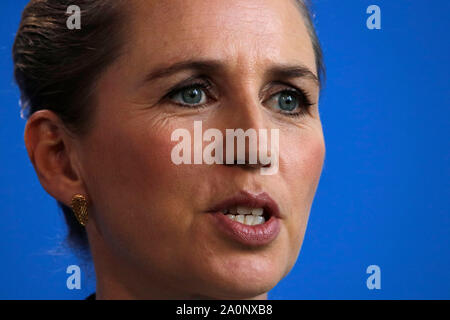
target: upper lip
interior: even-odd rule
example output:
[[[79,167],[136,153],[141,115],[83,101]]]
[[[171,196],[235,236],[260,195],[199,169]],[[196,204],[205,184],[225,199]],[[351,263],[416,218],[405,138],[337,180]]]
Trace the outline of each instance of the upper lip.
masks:
[[[253,208],[263,208],[266,213],[277,218],[281,218],[280,211],[277,203],[265,192],[257,194],[253,194],[249,192],[245,191],[241,191],[230,198],[229,198],[217,204],[208,211],[211,212],[216,212],[238,206]]]

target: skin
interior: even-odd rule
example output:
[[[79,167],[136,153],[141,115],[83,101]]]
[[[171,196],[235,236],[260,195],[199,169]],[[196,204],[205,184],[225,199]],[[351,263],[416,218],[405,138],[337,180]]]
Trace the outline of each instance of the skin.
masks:
[[[26,147],[42,185],[50,195],[69,206],[73,195],[79,193],[87,196],[90,203],[87,230],[97,276],[97,299],[266,299],[268,293],[292,268],[300,251],[312,203],[322,169],[325,151],[322,129],[318,109],[319,87],[312,77],[287,78],[270,76],[266,73],[272,66],[281,64],[302,65],[316,74],[313,49],[301,16],[293,2],[274,0],[221,1],[175,0],[160,2],[156,5],[148,1],[129,1],[124,52],[101,76],[97,84],[92,128],[82,137],[69,132],[55,114],[47,110],[36,112],[28,120],[25,132]],[[193,134],[193,120],[203,120],[203,129],[216,128],[225,133],[226,128],[279,129],[280,139],[279,172],[274,175],[260,175],[259,165],[174,165],[171,160],[171,150],[179,142],[171,141],[171,133],[178,128],[187,128]],[[218,232],[206,210],[241,190],[256,194],[266,192],[277,202],[282,215],[280,233],[271,244],[256,248],[244,246]],[[213,85],[206,106],[199,108],[181,107],[178,100],[163,97],[173,87],[190,77],[206,75]],[[294,86],[304,89],[314,103],[309,112],[295,118],[279,112],[272,96]],[[213,71],[184,70],[167,77],[144,81],[150,72],[165,66],[190,59],[213,60],[220,63],[221,67]]]

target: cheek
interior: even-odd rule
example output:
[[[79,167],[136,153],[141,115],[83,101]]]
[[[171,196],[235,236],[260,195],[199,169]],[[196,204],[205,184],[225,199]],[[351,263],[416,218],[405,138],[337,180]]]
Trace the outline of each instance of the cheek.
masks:
[[[286,138],[280,146],[280,171],[288,185],[291,189],[291,193],[299,199],[309,200],[310,203],[314,196],[321,173],[325,154],[325,147],[322,132],[321,130],[311,130],[294,134],[286,134]]]
[[[144,239],[146,244],[153,240],[157,243],[163,241],[171,242],[174,238],[173,234],[178,234],[189,223],[189,219],[178,219],[181,212],[180,204],[186,203],[183,198],[189,198],[189,192],[192,188],[187,184],[193,179],[188,176],[193,175],[186,166],[177,166],[173,164],[170,157],[172,148],[177,143],[170,140],[172,128],[138,123],[133,126],[110,128],[101,130],[109,133],[93,137],[91,145],[97,147],[89,149],[87,161],[89,174],[88,179],[89,192],[93,200],[98,217],[97,222],[104,236],[115,242],[116,246],[120,247],[120,242],[126,242],[125,247],[135,246]],[[153,231],[148,233],[150,225]]]
[[[108,190],[112,192],[116,189],[135,190],[140,190],[141,192],[129,192],[131,197],[137,196],[145,190],[152,191],[156,191],[160,185],[165,183],[164,174],[173,172],[167,169],[171,166],[170,157],[170,134],[160,130],[157,135],[154,131],[144,129],[133,131],[129,130],[112,133],[110,137],[106,137],[97,143],[98,148],[95,148],[91,154],[90,159],[102,159],[101,161],[93,163],[93,165],[99,173],[98,182],[103,185],[103,190]]]
[[[321,174],[325,153],[325,149],[323,137],[321,130],[304,130],[296,133],[286,134],[282,144],[280,146],[280,173],[287,188],[284,193],[286,198],[285,202],[291,204],[288,213],[288,217],[289,223],[286,224],[287,229],[292,246],[294,246],[299,251],[306,228],[312,203]]]

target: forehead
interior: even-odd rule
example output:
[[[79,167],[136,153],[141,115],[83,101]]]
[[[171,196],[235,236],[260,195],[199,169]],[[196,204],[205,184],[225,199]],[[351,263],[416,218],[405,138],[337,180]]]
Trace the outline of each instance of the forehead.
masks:
[[[228,65],[253,70],[262,69],[271,62],[284,63],[301,63],[315,72],[315,59],[310,38],[294,0],[181,0],[150,1],[142,0],[129,1],[128,37],[126,49],[130,59],[139,66],[175,62],[185,59],[202,58],[222,61]]]

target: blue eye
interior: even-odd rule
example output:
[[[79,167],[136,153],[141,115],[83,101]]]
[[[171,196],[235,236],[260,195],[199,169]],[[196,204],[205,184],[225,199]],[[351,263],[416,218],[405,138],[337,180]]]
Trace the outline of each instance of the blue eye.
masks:
[[[310,107],[314,105],[310,97],[303,89],[295,88],[290,88],[281,91],[271,96],[269,100],[269,106],[284,115],[292,117],[297,117],[301,116],[310,112]]]
[[[295,109],[299,107],[299,99],[297,95],[291,92],[287,91],[284,91],[279,93],[275,96],[278,96],[278,105],[281,110],[290,112],[295,110]]]
[[[282,113],[288,115],[296,116],[301,114],[304,110],[303,105],[310,105],[305,101],[303,101],[301,94],[296,91],[292,90],[284,90],[272,96],[269,101],[271,101],[270,106],[272,108],[278,110]]]
[[[204,91],[199,85],[195,85],[195,86],[186,87],[179,90],[172,94],[170,97],[172,99],[176,102],[182,105],[195,106],[195,105],[202,104],[206,103],[206,95]]]

